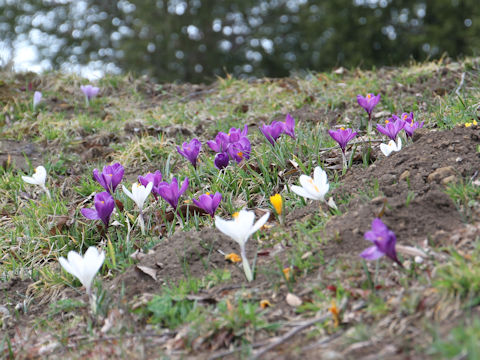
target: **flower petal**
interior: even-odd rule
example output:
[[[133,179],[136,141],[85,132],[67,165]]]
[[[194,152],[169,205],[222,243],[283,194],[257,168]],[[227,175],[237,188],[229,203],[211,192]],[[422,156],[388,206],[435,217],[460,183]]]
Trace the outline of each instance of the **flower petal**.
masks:
[[[317,200],[317,198],[313,196],[302,187],[301,186],[291,185],[290,187],[291,191],[292,191],[298,195],[309,199]]]
[[[32,177],[26,176],[22,176],[22,180],[25,182],[30,184],[39,185],[38,181]]]
[[[83,259],[81,255],[74,251],[69,251],[68,255],[67,256],[69,265],[70,265],[74,272],[74,274],[85,287],[84,274],[84,268]]]
[[[256,232],[267,222],[270,215],[270,213],[268,212],[265,214],[258,220],[257,221],[250,230],[247,237],[248,237],[255,233]]]
[[[65,271],[66,271],[75,277],[77,277],[76,271],[69,263],[64,257],[61,257],[58,259],[61,265]]]
[[[231,238],[235,241],[240,244],[244,243],[244,240],[240,237],[239,236],[238,227],[236,221],[231,221],[233,220],[228,221],[221,218],[217,216],[215,216],[215,224],[216,228],[222,232],[224,234]]]
[[[86,284],[84,284],[89,290],[93,279],[101,267],[103,263],[105,258],[105,252],[99,252],[96,247],[92,246],[87,249],[84,255],[84,259],[83,263],[84,269],[84,277]]]
[[[133,194],[123,185],[122,184],[122,189],[125,194],[131,199],[135,201]]]
[[[375,245],[364,250],[360,255],[362,257],[366,259],[367,260],[375,260],[385,255],[383,252],[379,251],[377,247]]]
[[[80,210],[83,216],[91,220],[96,220],[100,219],[100,218],[96,210],[89,208],[84,208]]]
[[[381,143],[380,145],[380,149],[383,154],[387,157],[391,154],[394,150],[393,146],[391,145],[392,141],[395,147],[397,146],[395,144],[392,139],[388,144]]]
[[[312,178],[306,175],[301,175],[299,179],[300,183],[306,192],[308,192],[313,199],[318,200],[323,200],[324,192],[323,194],[323,189],[322,189],[317,186]]]
[[[33,176],[38,182],[39,185],[44,185],[45,183],[47,174],[46,171],[45,167],[41,166],[37,166],[35,170],[35,174]]]

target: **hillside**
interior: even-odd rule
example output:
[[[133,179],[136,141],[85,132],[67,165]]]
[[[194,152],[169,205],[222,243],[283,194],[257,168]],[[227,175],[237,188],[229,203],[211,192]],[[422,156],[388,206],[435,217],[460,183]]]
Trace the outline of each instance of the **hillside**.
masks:
[[[480,357],[478,309],[480,290],[480,180],[480,101],[479,59],[449,60],[368,71],[341,68],[329,73],[312,73],[306,77],[248,80],[221,77],[213,85],[161,84],[130,76],[108,76],[93,83],[100,91],[87,102],[80,87],[89,83],[75,76],[50,73],[41,75],[3,73],[0,79],[0,129],[0,290],[0,349],[6,358],[143,358],[382,359],[475,358]],[[79,280],[61,268],[58,259],[73,251],[83,254],[92,245],[106,256],[93,282],[91,297]],[[140,177],[158,170],[168,184],[175,177],[181,185],[187,177],[189,185],[176,203],[163,200],[179,190],[155,183],[142,211],[146,229],[142,235],[137,204],[122,190],[122,185],[131,190]],[[411,113],[421,126],[410,139],[402,132],[403,147],[386,157],[379,148],[390,139],[375,129],[377,123],[386,127],[394,114]],[[317,166],[326,171],[328,190],[323,201],[302,198],[294,191],[302,175],[312,176]],[[377,217],[392,231],[374,233],[393,242],[393,248],[376,247],[384,256],[370,262],[359,255],[374,243],[364,238]],[[243,262],[251,264],[253,281],[242,264],[240,247],[231,237],[241,237],[250,225],[241,209],[253,210],[256,221],[270,212],[269,220],[248,239]],[[191,200],[218,192],[223,197],[215,214],[225,220],[233,219],[229,238],[219,230],[221,223]],[[340,148],[327,131],[350,127],[358,132],[346,147],[347,168],[343,168]],[[124,168],[118,185],[103,189],[100,183],[112,181],[106,174],[98,183],[92,173],[116,162]],[[294,136],[283,123],[277,140],[267,141],[260,128],[275,121],[284,123],[288,113],[295,121]],[[382,94],[372,113],[373,131],[366,132],[367,113],[357,102],[357,95]],[[176,148],[196,137],[202,145],[196,168]],[[21,178],[32,175],[39,165],[46,167],[46,190]],[[206,142],[216,139],[227,148],[225,168]],[[282,198],[282,215],[277,213],[269,197],[278,193]],[[34,90],[42,92],[42,100],[33,108]],[[317,177],[309,190],[323,192]],[[111,200],[113,196],[109,215],[101,208]],[[87,219],[89,208],[99,220]],[[102,200],[96,196],[103,192],[109,197]]]

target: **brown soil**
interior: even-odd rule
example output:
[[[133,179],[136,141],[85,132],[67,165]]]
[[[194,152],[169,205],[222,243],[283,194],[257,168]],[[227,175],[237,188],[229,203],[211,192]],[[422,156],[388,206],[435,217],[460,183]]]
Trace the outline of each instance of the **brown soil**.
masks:
[[[329,242],[324,250],[326,256],[342,253],[357,253],[369,243],[363,240],[363,233],[368,230],[372,219],[378,216],[385,205],[383,220],[396,234],[398,242],[405,245],[422,245],[423,241],[428,239],[430,246],[438,246],[456,229],[462,226],[462,218],[455,205],[445,192],[446,185],[474,177],[480,170],[480,154],[475,151],[480,142],[480,132],[478,128],[456,128],[450,131],[442,131],[421,132],[414,143],[387,158],[382,157],[367,169],[357,168],[347,174],[342,182],[342,186],[334,191],[334,197],[340,197],[358,193],[372,187],[378,182],[379,191],[383,194],[370,201],[361,196],[356,198],[348,204],[348,212],[342,216],[333,219],[327,224],[326,233],[337,240]],[[414,198],[407,205],[407,197]],[[295,214],[290,215],[295,219]]]
[[[24,171],[28,171],[29,169],[26,159],[27,157],[33,165],[40,157],[40,153],[37,146],[33,143],[16,141],[12,140],[7,140],[3,139],[5,140],[0,140],[0,166],[5,169],[12,166],[16,168]]]

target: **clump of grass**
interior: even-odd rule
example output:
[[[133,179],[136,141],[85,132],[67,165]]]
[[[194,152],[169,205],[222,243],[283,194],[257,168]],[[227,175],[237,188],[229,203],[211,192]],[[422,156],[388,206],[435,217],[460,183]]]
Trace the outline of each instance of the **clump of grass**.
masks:
[[[480,335],[480,320],[474,316],[471,320],[465,320],[465,324],[455,327],[442,339],[437,333],[436,338],[431,346],[427,351],[428,355],[438,358],[447,359],[463,359],[474,360],[480,358],[480,345],[478,342]]]
[[[477,303],[480,302],[480,257],[479,244],[477,240],[476,249],[472,255],[467,257],[463,256],[455,250],[452,250],[450,261],[437,269],[434,283],[437,288],[451,295],[458,296],[463,299],[469,299]]]
[[[449,184],[445,191],[452,199],[455,203],[458,209],[462,215],[465,222],[471,222],[473,219],[474,211],[480,209],[480,186],[474,185],[470,179],[463,179],[460,181],[455,183]]]

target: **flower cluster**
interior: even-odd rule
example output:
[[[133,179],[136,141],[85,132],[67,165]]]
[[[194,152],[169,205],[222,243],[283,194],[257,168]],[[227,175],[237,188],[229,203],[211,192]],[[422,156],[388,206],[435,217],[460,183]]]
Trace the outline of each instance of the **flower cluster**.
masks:
[[[245,159],[249,159],[251,151],[251,144],[247,136],[248,132],[248,128],[246,124],[243,129],[231,128],[228,133],[220,132],[217,135],[214,140],[207,141],[207,144],[213,151],[217,153],[214,160],[214,164],[218,169],[222,169],[228,166],[230,160],[234,160],[238,163]]]
[[[423,128],[424,122],[419,123],[414,120],[414,116],[413,112],[409,112],[411,113],[404,113],[400,116],[405,122],[404,130],[405,132],[407,137],[413,137],[414,131],[419,128]]]
[[[392,152],[396,152],[402,150],[402,142],[399,133],[404,130],[406,137],[409,138],[413,137],[415,130],[423,127],[424,122],[419,123],[414,120],[414,116],[413,111],[409,113],[403,113],[400,117],[396,115],[392,115],[392,117],[386,120],[384,125],[377,124],[377,129],[380,133],[385,135],[389,137],[390,141],[386,144],[381,143],[380,149],[385,156],[389,156]]]

